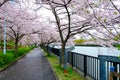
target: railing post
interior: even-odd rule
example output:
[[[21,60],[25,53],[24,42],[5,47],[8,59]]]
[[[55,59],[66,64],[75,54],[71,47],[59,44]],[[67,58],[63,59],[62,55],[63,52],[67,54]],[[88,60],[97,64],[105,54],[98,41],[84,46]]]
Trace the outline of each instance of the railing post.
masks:
[[[73,52],[71,52],[71,64],[73,68]]]
[[[59,58],[60,63],[61,65],[62,61],[61,49],[59,49]]]
[[[113,65],[114,67],[114,71],[117,72],[117,65],[114,61]],[[117,77],[113,76],[113,80],[117,80]]]
[[[87,73],[87,57],[88,56],[84,55],[84,77],[86,77]]]
[[[100,80],[107,80],[106,75],[106,69],[105,58],[107,58],[102,56],[102,55],[99,55],[98,57],[100,61]]]

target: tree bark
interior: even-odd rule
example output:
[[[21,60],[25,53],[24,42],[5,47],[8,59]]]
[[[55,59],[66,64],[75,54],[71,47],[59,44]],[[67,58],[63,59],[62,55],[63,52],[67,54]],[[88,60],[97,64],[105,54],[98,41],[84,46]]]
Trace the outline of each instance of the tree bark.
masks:
[[[61,53],[61,60],[60,58],[61,62],[60,60],[60,65],[63,69],[64,68],[65,60],[64,55],[65,57],[65,44],[62,44],[62,49],[60,55]]]
[[[14,45],[14,49],[15,55],[17,53],[18,49],[18,42],[19,42],[16,38]]]
[[[0,7],[1,7],[8,1],[10,0],[4,0],[1,4],[0,2]]]
[[[1,48],[0,46],[1,52],[3,49],[3,45],[2,44],[3,40],[2,39],[2,34],[1,36],[1,41],[0,39],[1,43],[0,41]]]

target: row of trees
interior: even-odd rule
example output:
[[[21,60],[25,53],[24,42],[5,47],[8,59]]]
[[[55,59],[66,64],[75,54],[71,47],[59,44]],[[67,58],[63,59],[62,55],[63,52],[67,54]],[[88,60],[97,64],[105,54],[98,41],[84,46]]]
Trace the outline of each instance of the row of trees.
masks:
[[[19,41],[20,42],[26,44],[35,43],[39,43],[44,46],[48,46],[48,44],[53,43],[61,43],[62,49],[61,53],[62,55],[62,61],[60,64],[63,68],[63,66],[65,62],[64,58],[65,52],[65,47],[67,43],[72,44],[72,40],[71,40],[77,33],[77,35],[81,35],[85,34],[88,36],[90,36],[96,40],[98,45],[98,43],[102,45],[107,45],[111,46],[111,44],[115,43],[119,43],[120,34],[119,30],[120,18],[120,11],[119,0],[31,0],[16,0],[12,1],[6,0],[1,0],[0,3],[0,23],[1,29],[3,32],[4,20],[5,20],[7,25],[7,32],[8,36],[14,40],[15,46],[15,51],[17,50]],[[41,8],[45,8],[53,13],[52,17],[54,17],[54,18],[47,19],[44,22],[41,16],[42,15],[38,15],[39,10],[41,10]],[[5,18],[4,13],[6,13],[6,18]],[[2,33],[0,33],[0,34],[4,34]]]
[[[52,42],[55,42],[54,35],[53,37],[54,34],[47,29],[46,26],[49,24],[44,25],[45,21],[41,21],[40,15],[39,17],[37,16],[35,11],[32,11],[32,13],[29,12],[31,11],[27,9],[30,7],[21,6],[26,2],[7,0],[1,0],[0,5],[1,3],[0,10],[0,27],[1,43],[2,44],[3,41],[4,26],[6,25],[6,28],[7,40],[10,41],[12,40],[14,43],[14,50],[16,53],[18,49],[18,45],[20,44],[25,45],[44,43],[44,45],[47,45]],[[47,32],[49,31],[49,33]],[[3,46],[1,45],[1,47]],[[50,35],[47,35],[48,34]]]

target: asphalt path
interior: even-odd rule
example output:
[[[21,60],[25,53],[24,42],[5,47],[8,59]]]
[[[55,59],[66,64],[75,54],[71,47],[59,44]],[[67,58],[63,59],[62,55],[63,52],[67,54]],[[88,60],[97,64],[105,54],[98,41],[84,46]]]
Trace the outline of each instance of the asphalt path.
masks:
[[[53,72],[50,66],[50,65],[47,60],[44,56],[44,55],[41,49],[40,48],[36,48],[30,52],[29,53],[28,55],[27,55],[23,58],[18,61],[13,65],[11,66],[6,70],[1,73],[0,74],[0,80],[56,80],[55,75],[54,77]]]

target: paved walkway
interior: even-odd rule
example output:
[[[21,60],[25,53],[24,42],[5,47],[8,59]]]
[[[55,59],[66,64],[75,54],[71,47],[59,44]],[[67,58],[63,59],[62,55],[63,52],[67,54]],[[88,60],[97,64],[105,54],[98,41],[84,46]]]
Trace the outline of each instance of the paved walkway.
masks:
[[[40,48],[38,48],[34,49],[34,50],[29,53],[31,54],[29,54],[22,59],[17,62],[17,63],[6,70],[4,72],[0,73],[0,80],[56,80],[54,75],[53,74],[53,73],[48,62],[45,57],[44,57],[42,52]]]

